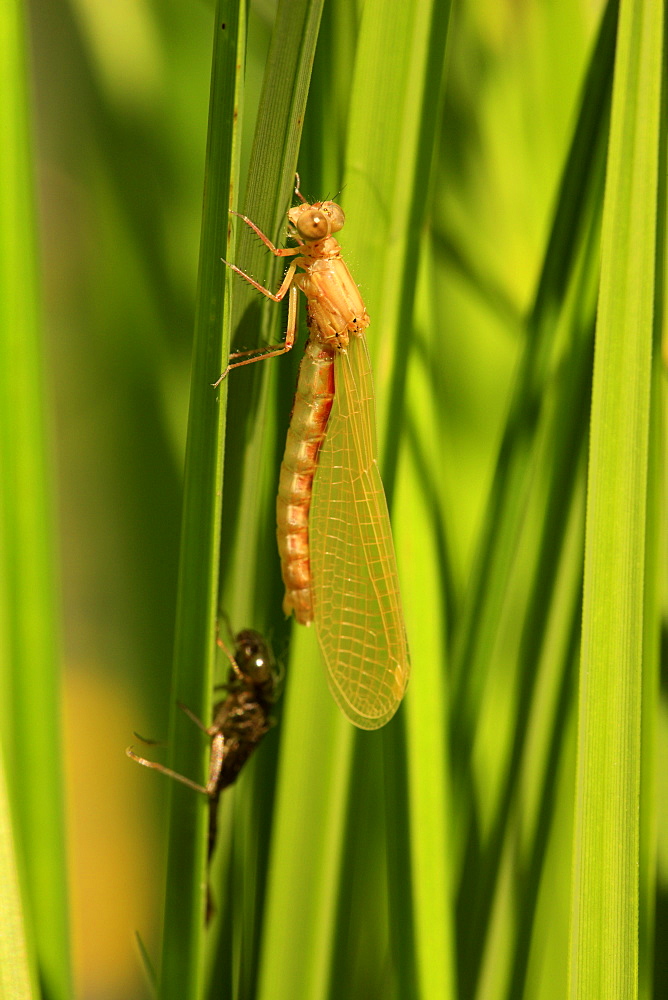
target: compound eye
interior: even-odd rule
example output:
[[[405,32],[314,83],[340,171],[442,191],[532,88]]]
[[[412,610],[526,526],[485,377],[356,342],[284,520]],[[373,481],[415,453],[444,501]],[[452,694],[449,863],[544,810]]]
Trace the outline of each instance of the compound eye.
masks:
[[[312,208],[302,213],[296,223],[296,227],[301,237],[305,240],[310,242],[323,239],[329,235],[331,231],[331,226],[330,221],[326,213],[319,208]]]
[[[323,204],[322,208],[328,215],[330,222],[330,232],[335,233],[342,229],[345,222],[345,215],[341,207],[337,203],[330,201]]]

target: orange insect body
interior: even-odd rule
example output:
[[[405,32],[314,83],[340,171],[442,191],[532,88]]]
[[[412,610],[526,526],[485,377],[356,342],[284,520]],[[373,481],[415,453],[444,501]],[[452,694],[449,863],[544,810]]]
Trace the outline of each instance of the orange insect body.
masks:
[[[294,283],[307,295],[309,339],[300,368],[297,390],[281,470],[277,503],[277,534],[283,579],[286,588],[283,609],[286,614],[293,612],[299,624],[310,624],[313,620],[313,606],[308,531],[313,479],[317,468],[319,451],[327,432],[327,425],[335,393],[334,361],[337,352],[348,347],[350,335],[360,336],[369,323],[365,307],[358,290],[342,257],[339,243],[332,235],[324,240],[307,245],[308,253],[298,258],[296,264],[308,269],[306,273],[295,276]]]
[[[281,469],[277,507],[277,536],[286,593],[282,607],[304,625],[314,622],[334,698],[352,723],[366,729],[380,728],[393,716],[404,694],[410,668],[387,505],[377,465],[373,384],[364,333],[369,321],[364,303],[341,254],[341,247],[332,234],[342,228],[345,218],[340,206],[330,201],[311,204],[304,202],[288,211],[289,233],[300,246],[279,251],[247,217],[241,216],[276,256],[295,256],[277,293],[272,293],[233,265],[229,266],[267,296],[279,302],[290,291],[288,322],[284,346],[231,365],[228,369],[291,350],[296,333],[298,288],[306,295],[309,338],[303,360]]]
[[[297,622],[307,625],[313,621],[313,609],[308,529],[313,479],[317,466],[318,454],[326,433],[326,428],[334,397],[334,358],[331,351],[322,349],[316,342],[309,341],[300,366],[298,384],[280,474],[277,502],[277,537],[283,580],[286,590],[282,608],[287,616],[294,611]]]

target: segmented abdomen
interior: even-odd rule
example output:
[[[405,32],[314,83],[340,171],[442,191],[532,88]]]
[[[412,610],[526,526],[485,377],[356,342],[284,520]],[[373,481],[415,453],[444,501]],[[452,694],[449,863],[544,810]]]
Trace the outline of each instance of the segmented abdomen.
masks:
[[[302,624],[309,624],[313,619],[308,530],[313,478],[317,466],[318,454],[326,433],[327,424],[334,396],[334,352],[313,341],[308,341],[299,372],[298,383],[280,476],[277,503],[277,535],[283,580],[286,590],[282,608],[287,616],[294,611],[296,620]]]

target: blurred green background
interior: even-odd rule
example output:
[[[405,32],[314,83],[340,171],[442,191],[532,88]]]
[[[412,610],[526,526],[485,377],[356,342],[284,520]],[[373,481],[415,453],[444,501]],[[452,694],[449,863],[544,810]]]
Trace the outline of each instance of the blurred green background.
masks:
[[[77,1000],[123,1000],[148,995],[133,933],[138,930],[150,956],[157,956],[163,895],[167,782],[129,763],[123,752],[134,732],[167,737],[184,456],[206,141],[214,10],[211,3],[142,0],[33,0],[28,5],[29,65],[44,319],[45,405],[57,524],[57,573],[60,602],[68,852],[75,986]],[[437,460],[448,569],[448,610],[456,616],[472,573],[517,367],[531,329],[526,324],[545,257],[554,208],[602,7],[600,0],[467,0],[453,9],[429,205],[431,259],[418,281],[429,283],[429,309],[419,314],[420,327],[438,340],[438,367],[433,372],[442,448]],[[471,759],[480,798],[476,832],[482,841],[498,804],[496,731],[510,724],[511,669],[492,675]],[[243,185],[275,8],[271,0],[255,0],[250,5],[240,173]],[[569,882],[574,721],[573,702],[563,713],[566,749],[555,760],[555,824],[549,885]],[[560,927],[532,957],[525,996],[552,996],[544,983],[563,975],[563,941],[569,924],[563,896],[542,904],[542,922]],[[333,125],[308,108],[299,163],[304,192],[320,196],[308,174],[310,136]],[[452,834],[453,867],[466,871],[466,822]],[[379,978],[366,988],[361,974],[353,996],[394,996]],[[659,882],[665,886],[668,860],[665,843],[659,853]],[[279,736],[272,732],[258,754],[275,755]],[[475,991],[460,994],[488,998],[483,969]],[[476,958],[458,959],[465,985]],[[352,259],[351,268],[363,286],[365,261]],[[459,940],[461,949],[476,953],[476,941]],[[344,9],[326,0],[326,18]],[[327,61],[327,46],[321,37],[318,58]],[[332,185],[344,182],[330,162]],[[583,412],[581,430],[586,438],[589,413]],[[236,414],[229,412],[229,432],[234,436]],[[251,619],[233,627],[265,627]]]
[[[166,782],[150,780],[123,755],[134,731],[165,739],[171,668],[183,466],[211,61],[212,7],[206,4],[92,3],[38,3],[30,6],[31,80],[33,93],[48,384],[49,424],[56,484],[63,637],[67,818],[76,996],[125,998],[146,995],[132,932],[139,929],[151,955],[156,956],[163,876]]]

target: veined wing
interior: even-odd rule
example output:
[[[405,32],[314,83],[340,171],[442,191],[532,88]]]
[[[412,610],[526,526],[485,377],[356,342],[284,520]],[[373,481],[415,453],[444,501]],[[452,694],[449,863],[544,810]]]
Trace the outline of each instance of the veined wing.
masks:
[[[326,663],[332,695],[351,722],[363,729],[381,728],[393,715],[401,702],[408,679],[410,667],[387,504],[377,464],[375,433],[375,414],[371,368],[364,337],[351,336],[348,350],[335,356],[335,396],[327,427],[327,434],[319,454],[309,518],[309,538],[315,625],[322,653]]]

